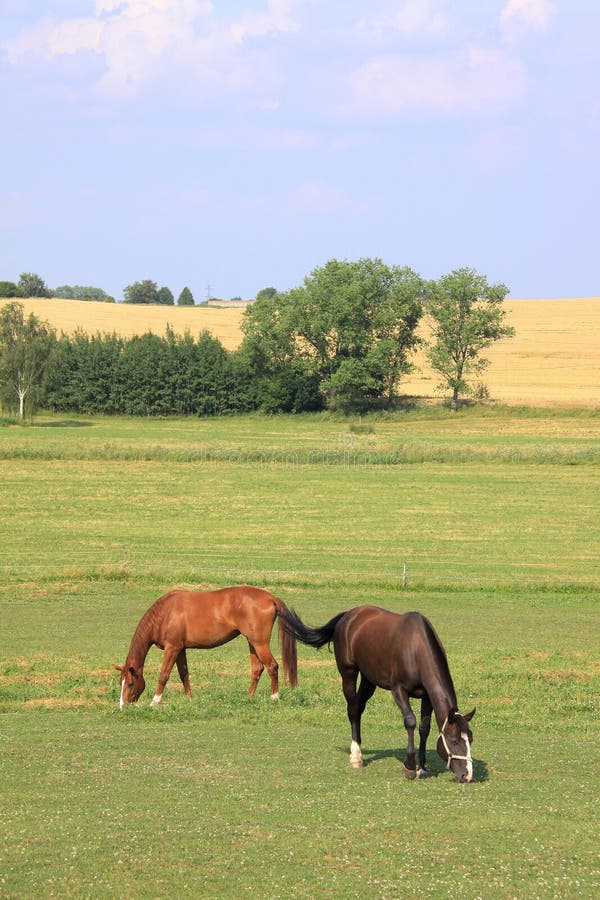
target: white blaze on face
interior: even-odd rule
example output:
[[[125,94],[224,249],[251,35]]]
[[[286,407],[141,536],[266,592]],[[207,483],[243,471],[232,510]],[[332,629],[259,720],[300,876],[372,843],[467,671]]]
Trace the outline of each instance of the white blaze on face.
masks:
[[[126,677],[123,677],[121,683],[121,692],[119,705],[121,710],[123,708],[125,704],[124,700],[125,678]]]
[[[471,754],[471,749],[467,733],[461,733],[461,737],[464,741],[466,746],[466,757],[467,779],[469,782],[472,781],[473,773],[473,766]]]

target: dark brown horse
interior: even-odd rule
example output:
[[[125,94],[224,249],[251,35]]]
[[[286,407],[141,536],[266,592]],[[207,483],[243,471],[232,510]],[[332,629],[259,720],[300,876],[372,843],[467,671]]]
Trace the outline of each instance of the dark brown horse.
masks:
[[[225,644],[241,634],[248,640],[251,666],[251,681],[247,696],[253,695],[265,666],[271,679],[271,699],[279,699],[278,664],[271,652],[269,644],[273,624],[277,615],[289,615],[289,611],[282,600],[259,588],[248,586],[236,586],[213,591],[199,592],[182,589],[173,589],[158,599],[146,612],[140,621],[133,636],[125,664],[114,667],[121,672],[120,707],[137,701],[145,689],[143,670],[145,659],[151,646],[155,645],[165,651],[153,704],[159,703],[172,668],[176,664],[186,695],[191,696],[186,649],[210,649]],[[297,685],[297,664],[296,641],[283,627],[280,617],[279,630],[284,670],[291,687]]]
[[[305,626],[295,611],[279,613],[289,634],[307,645],[318,648],[332,641],[346,701],[352,736],[350,763],[357,768],[363,764],[361,749],[361,717],[367,702],[377,687],[390,691],[402,714],[408,735],[407,759],[403,766],[407,778],[426,777],[426,746],[433,710],[440,730],[437,746],[438,753],[460,782],[472,781],[473,770],[470,746],[473,738],[469,723],[476,709],[466,715],[459,714],[457,700],[444,649],[431,623],[419,613],[411,612],[401,615],[373,606],[360,606],[337,615],[319,629]],[[416,720],[409,701],[411,697],[421,699],[420,739],[417,770],[415,763],[414,735]],[[359,672],[361,677],[358,689],[357,684]]]

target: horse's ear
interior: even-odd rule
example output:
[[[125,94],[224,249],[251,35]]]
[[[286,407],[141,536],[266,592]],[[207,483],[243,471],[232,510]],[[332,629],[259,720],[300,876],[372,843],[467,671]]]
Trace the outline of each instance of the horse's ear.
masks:
[[[455,716],[457,711],[455,708],[451,708],[449,711],[447,718],[448,724],[452,724],[455,720]]]
[[[113,668],[122,673],[123,671],[123,667],[116,664],[113,664]]]
[[[474,716],[476,712],[476,706],[471,712],[463,716],[466,721],[471,721],[471,720]]]

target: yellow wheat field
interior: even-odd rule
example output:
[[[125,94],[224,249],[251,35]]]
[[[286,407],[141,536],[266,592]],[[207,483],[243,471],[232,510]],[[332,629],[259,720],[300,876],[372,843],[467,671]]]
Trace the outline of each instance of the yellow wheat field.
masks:
[[[550,300],[506,300],[507,320],[516,330],[515,338],[500,342],[487,352],[491,364],[481,377],[493,399],[511,404],[596,406],[600,404],[600,297]],[[52,299],[21,300],[26,310],[48,321],[60,332],[73,333],[78,327],[89,333],[114,332],[126,337],[151,331],[156,334],[164,334],[168,323],[180,335],[188,330],[196,337],[204,328],[220,339],[226,348],[235,349],[242,338],[240,326],[244,311],[243,307],[170,307],[103,303]],[[417,361],[418,370],[403,381],[403,392],[425,397],[435,396],[436,377],[420,352]]]
[[[178,335],[189,331],[195,338],[205,329],[218,338],[227,349],[236,349],[242,338],[240,326],[244,308],[239,306],[223,307],[203,305],[193,307],[123,304],[58,299],[33,298],[18,301],[24,306],[26,314],[30,312],[49,322],[60,332],[71,334],[79,328],[88,333],[117,333],[125,338],[150,332],[159,335],[164,335],[169,324]],[[2,304],[10,301],[0,300],[0,310]]]
[[[490,360],[490,365],[478,378],[487,386],[491,398],[502,402],[534,406],[549,405],[595,406],[600,404],[600,297],[544,300],[511,300],[504,302],[507,313],[506,322],[515,328],[516,337],[498,342],[483,355]],[[405,391],[420,396],[432,396],[439,379],[427,364],[422,352],[417,359],[418,371],[403,381]],[[423,327],[423,336],[427,335],[427,326]]]

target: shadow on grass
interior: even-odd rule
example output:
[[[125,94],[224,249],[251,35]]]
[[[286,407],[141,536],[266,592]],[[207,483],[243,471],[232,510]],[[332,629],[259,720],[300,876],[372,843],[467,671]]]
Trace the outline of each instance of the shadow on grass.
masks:
[[[398,749],[368,749],[362,748],[363,763],[365,767],[384,759],[395,759],[403,765],[406,751]],[[426,754],[426,766],[430,777],[437,777],[447,771],[446,766],[435,750],[428,750]],[[484,760],[473,759],[473,782],[486,782],[489,778],[489,773],[487,765]],[[348,748],[338,748],[343,754],[348,755]]]
[[[34,427],[39,428],[82,428],[93,427],[93,422],[74,420],[68,420],[33,423]]]

